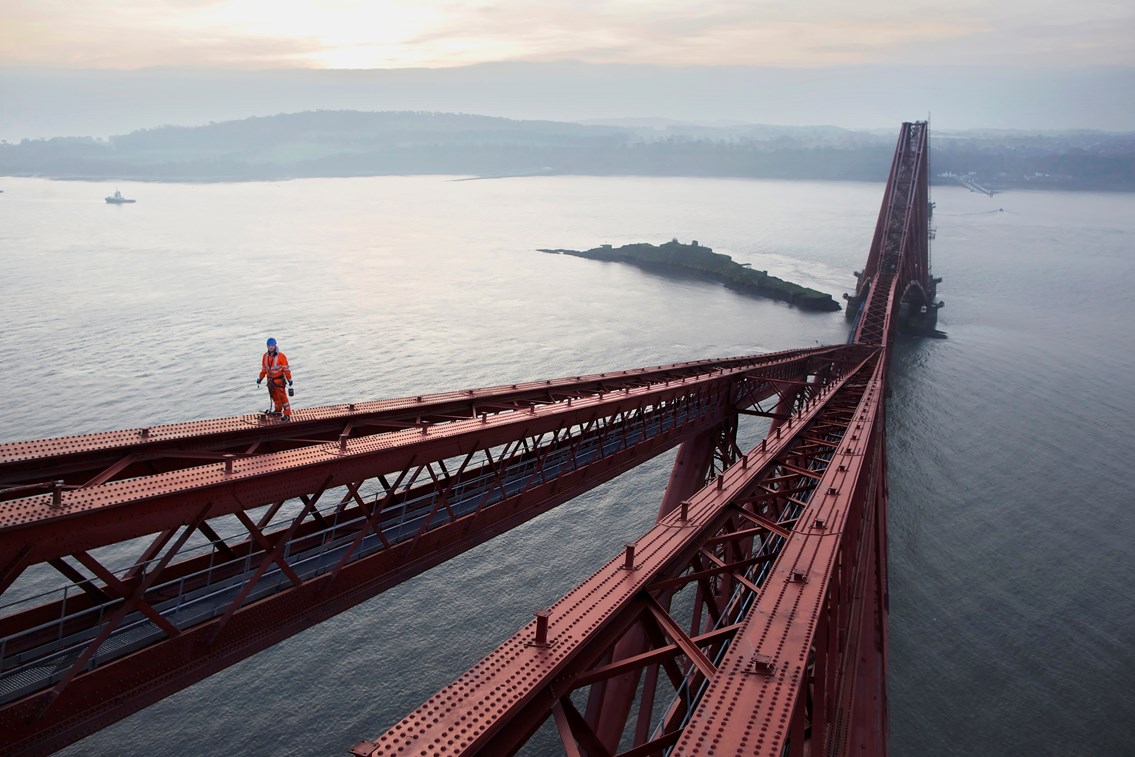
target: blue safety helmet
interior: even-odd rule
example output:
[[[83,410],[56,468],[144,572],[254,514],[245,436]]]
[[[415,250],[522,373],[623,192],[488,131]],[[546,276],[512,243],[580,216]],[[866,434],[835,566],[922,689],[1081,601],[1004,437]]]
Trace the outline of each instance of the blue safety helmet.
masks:
[[[276,346],[277,342],[274,338],[268,338],[266,343],[268,347],[272,347]]]

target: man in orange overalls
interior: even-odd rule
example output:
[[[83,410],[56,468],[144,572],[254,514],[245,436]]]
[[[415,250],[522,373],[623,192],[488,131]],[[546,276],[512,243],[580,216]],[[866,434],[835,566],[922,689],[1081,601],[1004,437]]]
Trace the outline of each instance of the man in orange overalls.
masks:
[[[266,412],[272,415],[280,415],[282,420],[290,421],[292,411],[288,397],[294,395],[291,373],[286,356],[278,350],[277,343],[274,338],[267,338],[267,349],[262,358],[262,368],[257,383],[258,388],[264,378],[268,377],[268,388],[271,399],[274,404],[274,409]],[[285,381],[288,388],[285,394]]]

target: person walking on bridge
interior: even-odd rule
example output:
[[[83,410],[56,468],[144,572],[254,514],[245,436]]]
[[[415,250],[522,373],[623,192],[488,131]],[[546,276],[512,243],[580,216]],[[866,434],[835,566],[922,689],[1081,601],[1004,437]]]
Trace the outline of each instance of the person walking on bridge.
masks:
[[[275,338],[268,338],[266,343],[267,349],[262,358],[262,369],[257,380],[257,387],[267,376],[270,398],[274,405],[274,410],[265,411],[268,415],[279,415],[283,421],[290,421],[292,412],[289,399],[294,393],[291,371],[286,357],[278,348]],[[288,388],[285,394],[285,381]]]

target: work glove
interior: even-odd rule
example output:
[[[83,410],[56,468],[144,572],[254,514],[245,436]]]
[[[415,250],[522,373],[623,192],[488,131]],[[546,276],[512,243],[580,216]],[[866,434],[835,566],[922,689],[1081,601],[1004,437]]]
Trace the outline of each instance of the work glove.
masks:
[[[294,396],[294,390],[289,384],[288,392],[288,396]]]
[[[262,379],[258,379],[256,382],[257,389],[261,387]]]

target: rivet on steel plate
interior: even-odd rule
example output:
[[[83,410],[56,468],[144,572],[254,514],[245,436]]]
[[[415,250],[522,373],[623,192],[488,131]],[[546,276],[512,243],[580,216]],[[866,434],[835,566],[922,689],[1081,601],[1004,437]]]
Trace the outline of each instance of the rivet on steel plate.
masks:
[[[625,558],[623,568],[626,570],[634,570],[635,545],[632,541],[625,544]]]
[[[236,455],[227,452],[224,456],[224,474],[233,474],[233,462]]]
[[[752,669],[754,673],[765,676],[771,676],[775,674],[777,665],[773,659],[766,655],[758,655],[753,656],[752,665]]]
[[[542,610],[535,613],[536,621],[535,638],[534,645],[539,646],[547,646],[549,618],[550,610]]]

